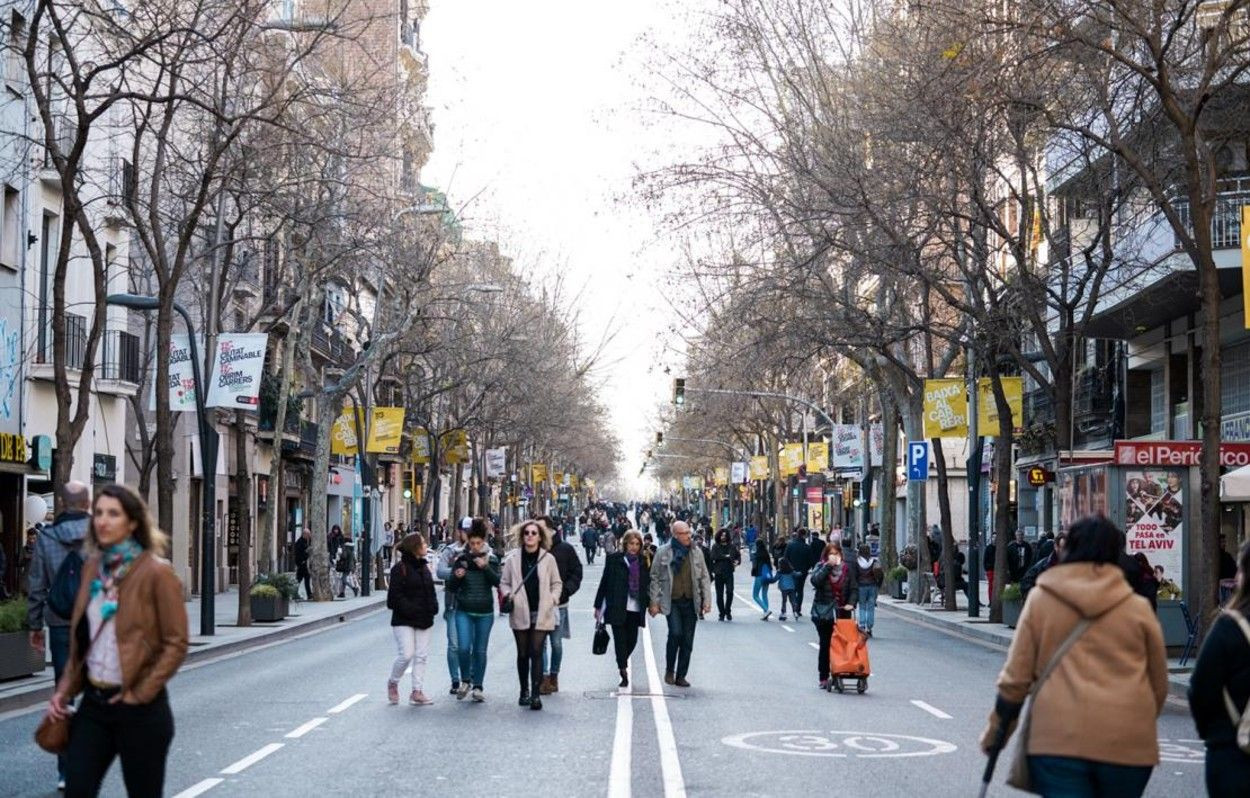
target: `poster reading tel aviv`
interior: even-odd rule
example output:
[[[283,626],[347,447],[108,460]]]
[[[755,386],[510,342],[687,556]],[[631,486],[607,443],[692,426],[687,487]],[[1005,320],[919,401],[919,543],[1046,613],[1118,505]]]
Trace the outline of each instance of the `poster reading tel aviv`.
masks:
[[[1126,512],[1125,516],[1127,552],[1129,556],[1144,555],[1158,577],[1160,566],[1163,570],[1160,585],[1165,579],[1174,583],[1183,593],[1182,542],[1184,530],[1184,490],[1182,472],[1162,469],[1136,471],[1125,470]]]

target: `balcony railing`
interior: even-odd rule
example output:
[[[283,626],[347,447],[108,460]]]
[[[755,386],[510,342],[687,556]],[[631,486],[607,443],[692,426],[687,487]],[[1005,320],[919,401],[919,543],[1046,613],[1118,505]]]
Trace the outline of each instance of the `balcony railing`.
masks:
[[[1113,408],[1112,393],[1112,386],[1100,369],[1087,369],[1077,374],[1073,387],[1073,412],[1079,416],[1089,416],[1109,413]]]
[[[98,372],[103,379],[115,380],[136,383],[140,382],[140,342],[138,336],[124,331],[113,330],[105,332],[102,361]]]
[[[67,369],[80,369],[85,358],[87,334],[87,319],[76,314],[66,313],[65,365]],[[40,335],[40,349],[37,353],[36,362],[43,364],[53,364],[53,334],[49,323],[45,333]]]
[[[1211,225],[1212,245],[1213,249],[1235,249],[1240,247],[1241,225],[1241,209],[1243,205],[1250,204],[1250,176],[1217,180],[1217,195],[1213,209]],[[1178,199],[1173,202],[1177,212],[1186,228],[1192,230],[1192,218],[1190,204],[1187,199]],[[1179,235],[1176,239],[1176,247],[1181,248]]]
[[[346,338],[336,330],[323,324],[317,324],[312,331],[312,349],[335,363],[345,363],[353,358],[351,348]]]

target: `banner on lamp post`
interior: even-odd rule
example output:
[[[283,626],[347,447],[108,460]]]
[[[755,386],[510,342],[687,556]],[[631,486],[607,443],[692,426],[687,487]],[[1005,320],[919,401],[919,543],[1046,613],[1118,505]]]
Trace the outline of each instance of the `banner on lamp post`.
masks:
[[[535,485],[547,481],[547,465],[539,463],[531,465],[531,483]]]
[[[411,461],[415,464],[426,464],[430,462],[430,444],[428,430],[424,428],[418,428],[413,431]]]
[[[840,471],[862,470],[864,464],[863,439],[863,430],[859,425],[849,424],[838,424],[833,426],[833,465],[835,470]]]
[[[749,464],[746,462],[733,462],[731,465],[731,482],[736,485],[744,483],[748,480],[749,470]]]
[[[924,386],[924,438],[966,438],[968,434],[968,405],[966,384],[962,378],[925,379]]]
[[[366,445],[366,452],[372,453],[393,454],[398,453],[402,433],[405,410],[401,407],[373,407],[370,413],[370,422]]]
[[[456,429],[443,433],[440,437],[440,448],[443,454],[443,461],[448,464],[460,464],[469,461],[469,450],[466,430]]]
[[[800,466],[804,465],[803,446],[801,443],[787,443],[783,445],[780,457],[780,470],[782,476],[790,476],[798,473]]]
[[[356,426],[358,411],[353,407],[348,407],[333,421],[330,439],[331,454],[338,456],[352,456],[358,453],[359,444],[357,436]]]
[[[815,442],[809,442],[807,449],[806,469],[808,473],[821,472],[825,471],[828,467],[829,463],[829,445],[823,441],[817,441]]]
[[[506,471],[506,448],[501,447],[485,450],[485,470],[487,478],[498,478],[503,476]]]
[[[978,402],[978,434],[984,436],[1006,435],[1007,431],[1003,430],[999,418],[997,403],[994,394],[991,379],[982,377],[977,380]],[[1018,430],[1023,428],[1023,381],[1021,377],[1001,377],[1002,387],[1012,413],[1013,428]]]
[[[172,334],[170,340],[170,349],[168,354],[169,368],[169,403],[171,412],[196,411],[194,368],[191,357],[189,336],[185,334]],[[149,405],[149,410],[156,411],[155,384],[155,367],[154,369]]]
[[[769,478],[769,468],[768,457],[764,455],[751,456],[749,467],[749,475],[751,480],[765,480]]]
[[[258,408],[260,384],[267,347],[268,335],[263,333],[249,334],[223,334],[218,337],[205,407]]]

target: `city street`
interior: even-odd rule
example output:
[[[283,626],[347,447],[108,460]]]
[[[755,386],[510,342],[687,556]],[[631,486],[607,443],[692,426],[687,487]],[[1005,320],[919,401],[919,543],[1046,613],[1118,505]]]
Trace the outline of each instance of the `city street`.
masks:
[[[808,620],[763,623],[745,600],[750,588],[746,565],[738,570],[734,622],[699,624],[688,690],[662,685],[665,622],[656,618],[634,652],[632,695],[617,696],[613,658],[591,655],[591,603],[601,568],[589,565],[582,589],[573,601],[573,640],[567,641],[559,694],[546,699],[541,713],[517,707],[513,641],[504,621],[497,619],[491,641],[485,705],[449,697],[442,619],[437,621],[426,686],[437,702],[432,707],[387,706],[384,683],[392,656],[389,613],[381,612],[315,634],[188,667],[169,687],[177,725],[166,786],[168,795],[477,795],[699,796],[804,794],[817,784],[842,784],[859,795],[883,795],[906,791],[932,796],[974,795],[984,761],[976,746],[1004,654],[880,612],[871,649],[874,672],[866,695],[822,693],[815,687],[815,632]],[[0,715],[0,796],[53,795],[54,763],[30,741],[39,713]],[[1185,707],[1171,699],[1158,725],[1166,759],[1154,773],[1147,795],[1196,795],[1202,792],[1202,752]],[[119,769],[115,764],[103,794],[123,795]],[[1002,768],[991,794],[1007,795]]]

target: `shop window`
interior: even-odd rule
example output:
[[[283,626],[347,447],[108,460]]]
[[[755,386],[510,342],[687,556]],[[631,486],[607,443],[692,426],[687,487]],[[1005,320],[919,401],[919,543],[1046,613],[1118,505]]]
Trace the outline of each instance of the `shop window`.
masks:
[[[1221,386],[1223,415],[1227,417],[1236,414],[1250,412],[1250,340],[1227,348],[1222,352]]]

